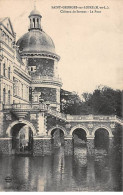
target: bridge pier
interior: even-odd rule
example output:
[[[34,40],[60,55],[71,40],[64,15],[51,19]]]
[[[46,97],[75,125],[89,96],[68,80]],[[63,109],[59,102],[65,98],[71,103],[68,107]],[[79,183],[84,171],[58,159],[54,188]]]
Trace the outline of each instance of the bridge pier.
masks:
[[[47,137],[49,136],[45,137],[37,137],[33,138],[33,155],[36,156],[51,155],[52,153],[51,138],[52,137]]]
[[[0,138],[0,154],[11,155],[12,153],[12,138],[8,138],[10,137],[6,138]]]
[[[74,150],[73,146],[74,148],[73,144],[73,140],[72,136],[68,136],[64,138],[64,144],[65,142],[64,147],[65,156],[66,155],[73,155],[73,150]],[[87,140],[87,154],[89,155],[93,155],[94,153],[94,138],[92,137],[88,137]]]
[[[64,151],[65,155],[70,156],[68,155],[73,155],[73,140],[72,136],[68,136],[64,138]]]
[[[94,137],[87,137],[87,154],[89,155],[93,155],[94,153]]]

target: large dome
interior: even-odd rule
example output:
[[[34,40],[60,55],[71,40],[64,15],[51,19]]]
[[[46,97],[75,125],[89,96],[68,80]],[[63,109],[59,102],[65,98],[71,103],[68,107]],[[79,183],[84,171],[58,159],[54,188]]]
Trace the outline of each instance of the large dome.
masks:
[[[31,30],[27,33],[22,36],[17,42],[18,47],[19,45],[19,50],[23,53],[40,53],[44,52],[49,53],[54,53],[55,55],[55,46],[52,40],[44,31],[38,30],[32,29],[34,30]]]

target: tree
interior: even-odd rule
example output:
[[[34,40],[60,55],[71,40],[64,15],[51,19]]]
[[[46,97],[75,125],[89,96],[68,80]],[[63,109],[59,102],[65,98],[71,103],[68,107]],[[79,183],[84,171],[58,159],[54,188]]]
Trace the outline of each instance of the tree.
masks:
[[[78,93],[72,92],[71,92],[61,89],[60,97],[61,103],[61,111],[64,113],[74,115],[74,114],[78,114],[79,113],[80,105],[81,107],[81,102],[80,97],[76,94]]]
[[[120,117],[122,117],[122,108],[123,92],[119,90],[115,90],[105,86],[100,86],[96,89],[95,89],[93,93],[84,93],[82,94],[82,98],[79,97],[77,93],[74,93],[63,90],[61,90],[61,109],[63,113],[74,115],[90,114],[101,115],[116,115]]]

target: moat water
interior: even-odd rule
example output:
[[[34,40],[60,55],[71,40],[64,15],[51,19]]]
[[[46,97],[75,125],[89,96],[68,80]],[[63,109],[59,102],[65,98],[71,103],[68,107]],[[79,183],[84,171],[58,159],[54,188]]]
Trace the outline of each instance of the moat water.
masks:
[[[0,156],[0,191],[122,191],[122,162],[120,153],[114,152],[112,156],[107,155],[102,151],[101,153],[97,152],[94,157],[86,157],[86,150],[81,148],[76,148],[73,156],[64,156],[63,148],[55,150],[54,154],[50,156],[38,157],[32,157],[10,156]],[[5,179],[9,176],[9,180]]]

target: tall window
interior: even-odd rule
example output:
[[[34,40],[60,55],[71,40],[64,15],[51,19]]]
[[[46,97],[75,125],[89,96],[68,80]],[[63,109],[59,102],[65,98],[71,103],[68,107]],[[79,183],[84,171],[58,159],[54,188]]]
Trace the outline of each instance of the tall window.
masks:
[[[5,88],[3,88],[3,104],[5,104],[6,92]]]
[[[3,65],[3,76],[6,76],[6,71],[5,62]]]
[[[10,65],[8,68],[8,77],[10,80]]]
[[[10,94],[10,90],[8,90],[8,104],[10,104],[10,100],[11,96]]]
[[[34,26],[33,26],[35,29],[35,18],[33,18],[33,22]]]

